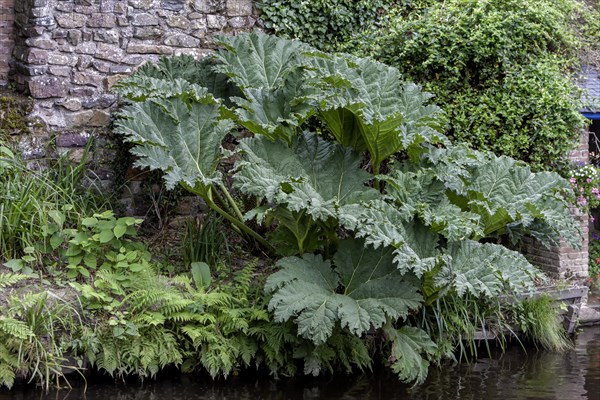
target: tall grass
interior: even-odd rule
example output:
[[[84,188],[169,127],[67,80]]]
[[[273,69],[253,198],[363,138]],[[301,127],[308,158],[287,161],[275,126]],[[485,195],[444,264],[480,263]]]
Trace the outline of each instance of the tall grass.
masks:
[[[195,262],[204,262],[213,267],[218,263],[224,253],[229,254],[229,249],[226,234],[223,230],[223,218],[208,212],[202,219],[198,218],[187,220],[185,235],[182,242],[182,257],[185,265],[188,266]]]
[[[77,223],[87,214],[99,211],[107,207],[108,199],[98,196],[101,191],[84,186],[86,170],[86,161],[90,146],[85,149],[83,160],[77,164],[73,164],[65,157],[58,158],[49,167],[36,169],[29,168],[23,159],[0,141],[0,261],[4,261],[22,256],[27,248],[43,249],[57,225],[69,225]]]
[[[560,309],[556,302],[548,295],[544,295],[539,297],[524,299],[516,308],[516,316],[523,333],[537,345],[552,351],[562,352],[572,348],[573,344],[569,338],[560,318]]]

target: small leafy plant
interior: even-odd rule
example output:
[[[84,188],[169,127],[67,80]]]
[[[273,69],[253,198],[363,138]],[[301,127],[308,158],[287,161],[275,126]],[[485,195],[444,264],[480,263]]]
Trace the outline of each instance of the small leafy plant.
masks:
[[[88,279],[91,272],[101,268],[115,272],[137,272],[147,267],[151,257],[149,252],[139,243],[129,240],[136,235],[135,225],[143,222],[131,217],[115,218],[111,210],[103,213],[84,218],[78,228],[66,229],[54,233],[50,241],[54,250],[59,249],[62,260],[66,261],[67,277],[71,279],[81,276]]]

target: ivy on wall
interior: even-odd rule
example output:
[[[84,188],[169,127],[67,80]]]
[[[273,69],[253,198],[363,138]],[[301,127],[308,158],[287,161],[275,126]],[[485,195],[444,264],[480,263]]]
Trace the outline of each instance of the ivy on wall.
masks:
[[[339,44],[344,42],[356,32],[372,27],[389,7],[392,2],[384,0],[307,0],[302,1],[278,0],[265,0],[257,2],[257,7],[261,10],[263,24],[268,29],[272,30],[278,35],[297,38],[322,50],[335,50]]]

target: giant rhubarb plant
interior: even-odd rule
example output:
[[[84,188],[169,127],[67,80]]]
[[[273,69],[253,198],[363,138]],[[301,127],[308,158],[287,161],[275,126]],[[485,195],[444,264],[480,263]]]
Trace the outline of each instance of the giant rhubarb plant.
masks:
[[[553,173],[534,173],[516,161],[451,144],[440,131],[443,126],[440,111],[417,85],[405,83],[396,68],[343,54],[324,54],[301,43],[258,33],[218,38],[219,50],[211,57],[199,62],[187,57],[167,59],[144,67],[117,86],[125,101],[115,128],[131,143],[139,166],[163,170],[168,188],[179,184],[200,197],[241,231],[274,252],[271,242],[286,256],[277,263],[281,270],[268,277],[266,289],[272,296],[269,306],[278,321],[295,320],[300,335],[313,341],[316,346],[327,342],[340,329],[359,337],[378,330],[390,344],[390,360],[402,379],[422,381],[436,348],[425,332],[413,325],[412,314],[448,293],[486,298],[529,290],[539,273],[522,255],[502,245],[509,239],[517,243],[523,235],[531,235],[547,244],[556,244],[561,237],[576,245],[580,237],[560,194],[569,184]],[[253,136],[239,140],[237,151],[242,153],[232,171],[220,169],[220,162],[231,154],[220,147],[226,135],[235,133],[238,126]],[[236,190],[255,199],[258,207],[244,210],[233,194]],[[253,217],[271,233],[270,243],[247,225]],[[318,126],[321,134],[310,130]]]

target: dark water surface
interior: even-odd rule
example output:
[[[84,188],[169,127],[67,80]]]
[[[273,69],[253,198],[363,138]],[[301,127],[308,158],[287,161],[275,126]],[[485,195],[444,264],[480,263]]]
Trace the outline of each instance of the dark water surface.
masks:
[[[187,376],[143,383],[91,383],[84,394],[83,387],[70,390],[52,391],[47,394],[35,388],[23,386],[15,387],[12,391],[0,390],[0,400],[60,400],[75,399],[98,400],[268,400],[304,400],[323,399],[398,400],[461,399],[484,400],[574,400],[579,399],[600,400],[600,327],[587,328],[579,335],[574,349],[564,354],[558,354],[530,349],[526,354],[519,346],[513,346],[501,357],[480,359],[477,363],[431,370],[427,382],[419,387],[411,388],[398,382],[394,375],[354,376],[325,379],[282,380],[278,381],[235,379],[226,382],[219,382]]]

